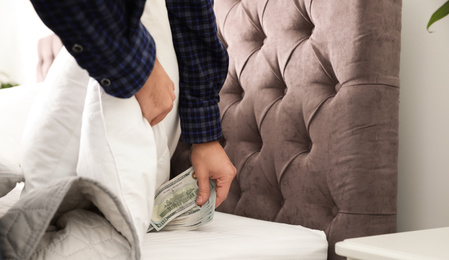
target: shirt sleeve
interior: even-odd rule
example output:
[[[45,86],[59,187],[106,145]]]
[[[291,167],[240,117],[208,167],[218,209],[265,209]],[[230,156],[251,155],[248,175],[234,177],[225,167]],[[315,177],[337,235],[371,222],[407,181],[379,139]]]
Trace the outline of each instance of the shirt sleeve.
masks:
[[[153,68],[156,55],[156,47],[153,39],[140,21],[145,5],[145,0],[124,1],[86,0],[31,0],[37,12],[45,24],[59,36],[69,52],[74,56],[80,66],[88,71],[90,76],[96,79],[108,94],[125,99],[132,96],[145,84]],[[228,57],[226,50],[218,38],[212,0],[185,1],[181,0],[166,0],[173,40],[179,66],[180,80],[179,111],[183,141],[190,143],[203,143],[217,140],[222,137],[220,114],[218,106],[220,90],[227,75]]]
[[[174,45],[178,60],[180,75],[179,113],[181,121],[182,137],[185,142],[192,143],[203,143],[217,140],[222,137],[220,114],[218,106],[219,98],[219,93],[227,75],[228,67],[228,56],[225,48],[219,39],[212,0],[198,0],[194,1],[176,0],[165,0],[169,16]]]
[[[35,10],[46,25],[58,35],[69,52],[73,55],[80,66],[88,71],[90,76],[96,79],[108,94],[121,98],[128,98],[134,95],[144,84],[150,75],[154,65],[156,52],[154,40],[142,24],[140,20],[145,4],[145,0],[125,1],[81,0],[32,0]]]

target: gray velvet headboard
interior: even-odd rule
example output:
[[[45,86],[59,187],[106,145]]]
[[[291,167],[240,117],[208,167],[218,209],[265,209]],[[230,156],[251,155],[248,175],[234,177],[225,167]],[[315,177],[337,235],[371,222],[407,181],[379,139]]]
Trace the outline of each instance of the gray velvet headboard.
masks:
[[[399,77],[401,15],[401,0],[386,0],[215,0],[215,9],[220,35],[228,50],[230,57],[229,75],[221,92],[220,105],[224,135],[223,145],[238,171],[227,199],[218,210],[226,212],[266,220],[296,224],[326,231],[329,243],[329,259],[339,259],[334,250],[335,243],[346,238],[392,232],[396,231]],[[172,162],[174,172],[180,172],[188,166],[188,145],[180,143]]]

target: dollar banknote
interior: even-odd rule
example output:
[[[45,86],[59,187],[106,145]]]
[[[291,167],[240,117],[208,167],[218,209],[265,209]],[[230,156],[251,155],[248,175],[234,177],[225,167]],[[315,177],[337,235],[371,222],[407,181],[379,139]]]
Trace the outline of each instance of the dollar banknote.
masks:
[[[197,178],[193,166],[171,180],[165,183],[156,191],[152,218],[147,232],[154,230],[192,230],[211,221],[214,215],[216,194],[215,191],[215,182],[210,179],[210,186],[211,190],[209,200],[200,207],[196,204],[199,188]]]
[[[216,194],[215,189],[212,189],[210,195],[210,199],[204,204],[201,207],[195,204],[193,208],[180,215],[167,224],[164,228],[164,230],[193,230],[209,222],[213,219],[215,208],[215,204]]]

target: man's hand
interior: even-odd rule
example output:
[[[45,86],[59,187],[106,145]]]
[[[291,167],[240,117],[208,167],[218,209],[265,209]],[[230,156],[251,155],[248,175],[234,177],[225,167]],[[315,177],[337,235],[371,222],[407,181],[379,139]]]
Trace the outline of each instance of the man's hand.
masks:
[[[37,82],[43,82],[54,60],[61,49],[63,45],[59,38],[56,34],[52,34],[48,36],[40,39],[39,38],[38,45],[38,63],[36,69],[36,74]]]
[[[172,110],[175,99],[174,84],[158,61],[157,58],[152,72],[144,85],[135,95],[136,98],[141,108],[143,115],[152,127],[163,120],[168,113]]]
[[[227,197],[231,183],[236,174],[236,169],[229,159],[227,155],[218,141],[200,144],[193,144],[191,157],[193,166],[198,179],[199,191],[198,197],[196,203],[201,206],[209,199],[210,191],[209,178],[216,181],[216,194],[217,192],[216,204],[217,208]]]

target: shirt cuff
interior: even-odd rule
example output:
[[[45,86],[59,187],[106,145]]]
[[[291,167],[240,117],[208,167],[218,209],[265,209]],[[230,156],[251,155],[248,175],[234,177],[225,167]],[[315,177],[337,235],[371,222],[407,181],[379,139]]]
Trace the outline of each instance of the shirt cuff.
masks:
[[[77,53],[72,48],[68,50],[77,60],[80,65],[88,70],[91,77],[97,80],[108,95],[120,98],[129,98],[136,94],[146,82],[153,69],[156,55],[156,46],[154,40],[150,34],[140,22],[138,30],[136,30],[127,42],[121,41],[117,41],[119,46],[104,53],[105,56],[112,57],[108,60],[104,59],[103,62],[98,62],[100,60],[91,56],[96,56],[89,52],[89,48],[83,52]],[[95,59],[97,62],[90,62]]]
[[[194,144],[212,142],[218,140],[223,136],[222,132],[220,116],[220,111],[217,104],[209,106],[194,108],[184,107],[180,106],[179,113],[181,121],[182,137],[183,141],[187,143]]]

